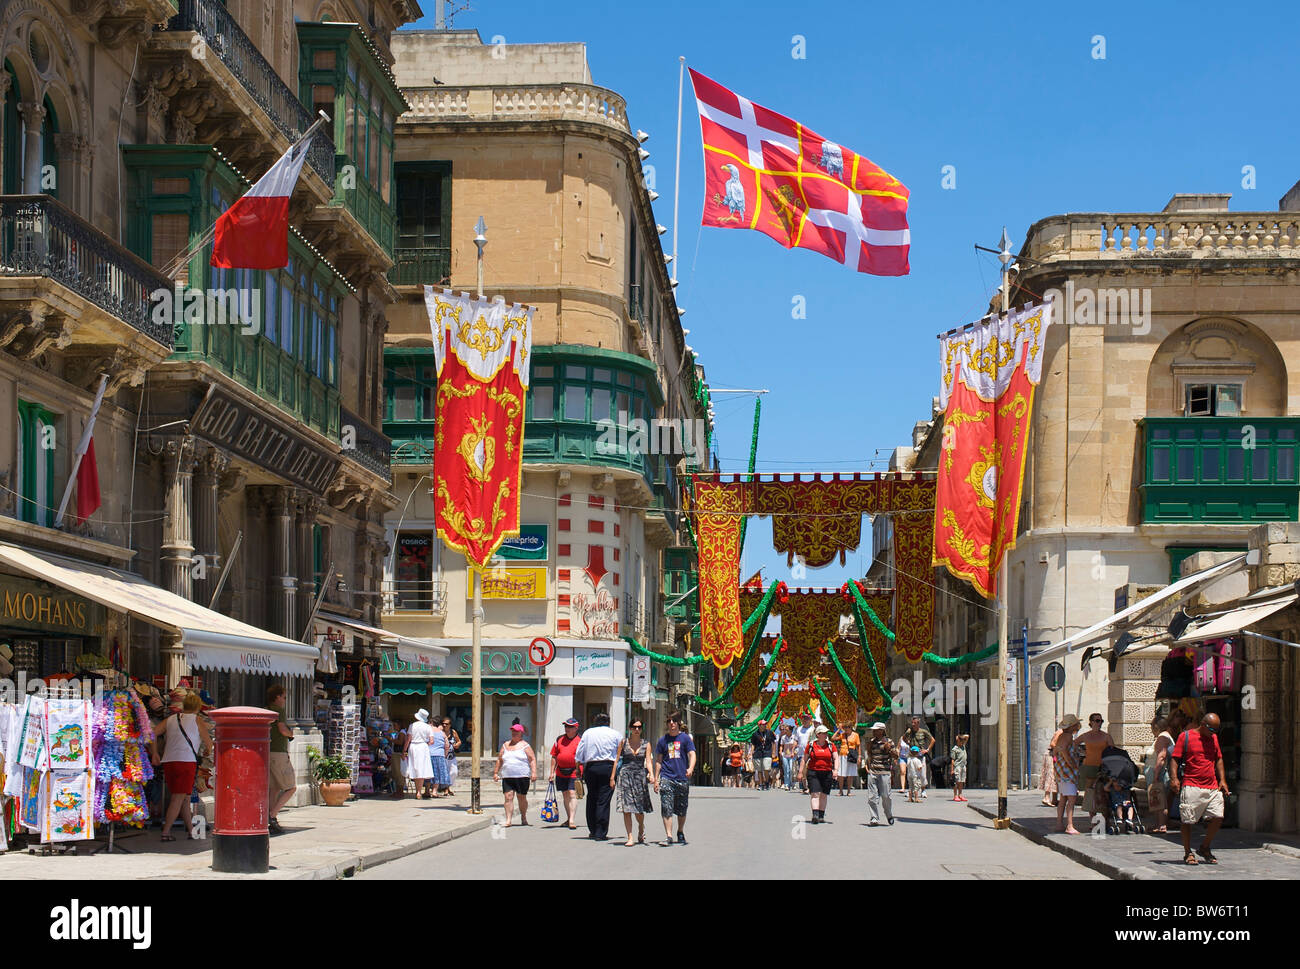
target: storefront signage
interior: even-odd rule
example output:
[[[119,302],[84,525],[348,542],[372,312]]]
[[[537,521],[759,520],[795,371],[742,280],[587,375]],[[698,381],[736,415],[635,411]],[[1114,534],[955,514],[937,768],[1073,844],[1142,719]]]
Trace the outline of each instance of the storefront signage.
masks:
[[[472,570],[482,575],[482,598],[487,599],[532,600],[543,600],[547,598],[546,567],[516,568],[490,568],[486,570]],[[471,598],[473,593],[471,581],[467,586],[467,598]]]
[[[324,493],[340,463],[337,455],[327,451],[287,425],[268,416],[265,410],[258,410],[239,400],[214,384],[190,421],[192,430],[206,439],[294,483],[318,493]]]
[[[528,674],[536,672],[523,650],[501,650],[484,648],[481,652],[481,670],[483,674],[492,675]],[[384,651],[381,659],[380,674],[409,674],[430,673],[435,672],[417,662],[403,660],[391,651]],[[452,650],[445,672],[449,675],[470,675],[472,671],[472,651],[468,649]]]
[[[98,636],[104,633],[105,609],[96,603],[36,581],[3,575],[0,579],[0,627],[58,632],[88,636]]]
[[[573,630],[579,635],[594,638],[616,638],[619,633],[619,619],[616,599],[608,591],[602,590],[596,594],[572,594],[571,607],[573,612],[578,618],[581,627]]]
[[[609,649],[598,649],[574,648],[574,678],[594,678],[607,679],[613,677],[613,651]]]
[[[547,542],[548,529],[546,524],[522,524],[519,536],[506,538],[497,553],[502,559],[521,560],[546,560],[548,556]]]

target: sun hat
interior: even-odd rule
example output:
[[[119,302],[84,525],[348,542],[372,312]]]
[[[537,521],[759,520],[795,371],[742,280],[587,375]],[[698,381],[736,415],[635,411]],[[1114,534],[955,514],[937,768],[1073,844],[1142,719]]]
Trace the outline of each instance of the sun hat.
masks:
[[[887,729],[885,724],[882,722],[877,722],[872,725],[871,730],[883,730]]]
[[[1081,720],[1076,714],[1068,713],[1062,719],[1058,725],[1058,729],[1068,729],[1071,727],[1081,725]]]
[[[823,723],[816,728],[815,732],[816,734],[829,733],[829,729]]]
[[[427,722],[429,718],[429,710],[421,708],[416,714],[416,719],[422,722]]]

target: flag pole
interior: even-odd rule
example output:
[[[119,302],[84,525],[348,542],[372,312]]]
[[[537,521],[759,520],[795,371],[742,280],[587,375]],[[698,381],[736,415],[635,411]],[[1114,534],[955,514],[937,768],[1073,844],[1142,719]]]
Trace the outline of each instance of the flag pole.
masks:
[[[483,732],[482,660],[482,631],[484,616],[482,601],[482,567],[476,567],[467,547],[466,552],[467,567],[472,585],[471,698],[472,716],[471,725],[471,805],[468,813],[477,815],[482,813],[481,800],[481,752]],[[486,225],[481,215],[476,224],[474,241],[477,251],[477,296],[480,301],[484,299],[484,274],[483,251],[486,244]],[[441,329],[436,339],[443,340]]]
[[[997,772],[998,778],[998,808],[994,826],[996,830],[1009,829],[1008,798],[1009,711],[1007,690],[1008,642],[1007,560],[1001,535],[994,535],[994,541],[999,551],[1000,559],[997,578],[998,654],[999,683],[998,754]],[[1001,311],[1004,316],[1009,312],[1010,264],[1012,260],[1009,237],[1004,226],[998,255],[1001,265]],[[1005,475],[999,472],[997,490],[1000,502],[1002,490],[1006,484]],[[995,525],[997,520],[995,508]]]
[[[673,222],[672,271],[671,281],[675,285],[678,279],[678,210],[680,194],[680,171],[683,93],[684,83],[684,72],[685,56],[679,56],[679,87],[676,140],[676,152],[674,186]]]
[[[176,257],[162,270],[164,275],[174,279],[184,265],[210,243],[215,234],[217,222],[215,221],[204,232],[187,250]],[[290,147],[290,153],[306,145],[312,136],[325,124],[331,120],[324,110],[320,110],[317,117],[295,144]]]
[[[68,479],[54,523],[56,529],[62,524],[70,497],[77,478],[78,471],[92,438],[94,425],[104,398],[109,377],[109,373],[102,373],[100,382],[91,411],[74,456]]]

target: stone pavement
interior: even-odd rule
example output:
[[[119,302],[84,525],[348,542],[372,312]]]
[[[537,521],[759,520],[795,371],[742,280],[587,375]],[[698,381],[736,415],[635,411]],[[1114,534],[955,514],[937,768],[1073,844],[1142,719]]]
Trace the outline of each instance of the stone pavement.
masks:
[[[1056,810],[1041,805],[1041,791],[1009,792],[1008,811],[1015,832],[1115,879],[1178,879],[1182,880],[1249,879],[1271,880],[1300,878],[1300,839],[1291,836],[1255,833],[1231,828],[1221,829],[1212,847],[1219,865],[1184,865],[1180,834],[1175,830],[1163,835],[1123,835],[1095,837],[1089,833],[1087,815],[1076,808],[1075,825],[1083,834],[1067,835],[1056,832]],[[986,818],[996,817],[997,795],[995,790],[976,789],[966,791],[968,806]],[[1204,825],[1196,825],[1192,840],[1194,851],[1204,836]]]
[[[285,832],[270,839],[271,871],[262,875],[223,874],[211,871],[211,841],[186,841],[179,825],[174,829],[179,840],[162,844],[159,829],[129,830],[116,840],[128,853],[89,853],[106,842],[107,831],[96,826],[101,839],[93,843],[79,843],[76,855],[41,857],[18,851],[0,854],[0,881],[19,879],[70,879],[89,880],[205,878],[210,879],[332,879],[455,839],[490,826],[503,807],[500,786],[487,779],[482,783],[483,815],[468,815],[469,780],[460,781],[455,798],[434,800],[367,798],[353,800],[340,807],[313,806],[282,810],[279,818]]]

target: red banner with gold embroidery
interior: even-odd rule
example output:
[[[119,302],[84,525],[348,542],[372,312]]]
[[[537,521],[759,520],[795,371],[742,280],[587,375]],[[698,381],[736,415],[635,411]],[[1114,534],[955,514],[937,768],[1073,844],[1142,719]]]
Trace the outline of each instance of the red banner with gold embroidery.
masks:
[[[738,581],[740,565],[740,531],[748,503],[748,491],[716,480],[696,479],[694,504],[699,562],[700,651],[719,668],[725,668],[744,653],[741,630],[742,621]]]
[[[533,308],[505,304],[503,300],[471,299],[467,294],[437,293],[425,286],[425,299],[431,325],[437,376],[435,407],[434,492],[435,523],[441,539],[483,568],[506,537],[518,536],[525,395],[529,384]]]
[[[933,526],[933,564],[946,566],[953,574],[967,580],[986,598],[996,594],[996,575],[1005,552],[1015,546],[1035,385],[1040,381],[1045,332],[1050,324],[1050,303],[1020,310],[945,338],[942,347],[943,383],[941,391],[945,415]],[[905,626],[900,615],[900,633]]]

